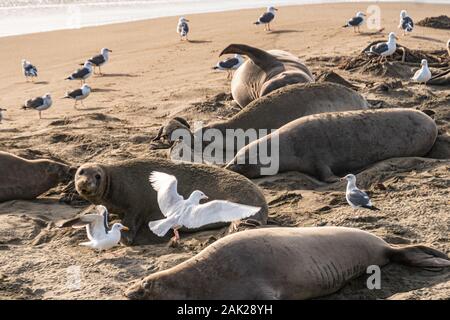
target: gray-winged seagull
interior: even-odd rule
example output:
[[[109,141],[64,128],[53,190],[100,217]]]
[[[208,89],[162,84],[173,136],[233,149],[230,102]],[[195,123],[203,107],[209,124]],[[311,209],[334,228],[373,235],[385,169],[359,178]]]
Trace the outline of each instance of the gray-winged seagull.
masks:
[[[188,40],[189,26],[187,22],[190,22],[184,17],[180,17],[177,26],[177,32],[180,36],[180,40]]]
[[[405,35],[408,33],[412,32],[414,27],[414,23],[411,17],[408,16],[406,10],[401,10],[400,15],[400,20],[398,28],[403,30],[403,35]]]
[[[149,222],[149,227],[152,232],[161,237],[165,235],[172,228],[175,235],[172,239],[175,243],[180,239],[178,229],[182,227],[193,228],[198,228],[208,224],[220,222],[231,222],[249,217],[257,213],[262,208],[240,204],[224,200],[214,200],[200,205],[200,200],[209,198],[201,191],[197,190],[192,192],[188,199],[185,200],[177,191],[177,180],[175,176],[160,172],[154,171],[150,174],[149,180],[152,186],[157,192],[157,199],[161,212],[166,218]]]
[[[76,108],[77,103],[79,100],[84,107],[83,100],[88,97],[91,91],[91,87],[86,84],[85,84],[79,89],[77,89],[70,92],[67,92],[65,96],[62,98],[72,99],[75,101],[74,106],[75,110]]]
[[[52,104],[52,100],[51,96],[48,92],[47,94],[41,97],[35,97],[37,98],[27,100],[23,106],[21,107],[24,109],[33,109],[38,111],[39,113],[39,119],[41,119],[41,112],[50,108]]]
[[[356,27],[357,29],[357,31],[360,32],[360,26],[363,24],[365,15],[363,12],[357,12],[355,16],[349,20],[348,20],[347,24],[342,27],[353,27],[354,32],[356,32]]]
[[[370,47],[369,53],[372,54],[378,55],[387,60],[387,57],[395,53],[396,49],[396,39],[398,39],[395,34],[394,32],[390,32],[388,37],[388,41],[387,42],[379,43]]]
[[[83,68],[78,69],[71,74],[70,76],[65,79],[68,80],[80,80],[82,84],[84,84],[86,79],[92,75],[92,71],[93,71],[92,67],[92,63],[88,61],[87,60],[84,64]]]
[[[116,246],[120,242],[122,230],[126,231],[130,229],[120,223],[114,223],[110,229],[108,226],[108,212],[107,208],[101,205],[96,206],[97,214],[87,214],[73,221],[75,223],[71,226],[74,228],[86,228],[87,236],[90,241],[81,243],[78,245],[86,246],[100,251],[107,250]]]
[[[39,76],[38,75],[38,73],[37,68],[28,61],[24,59],[22,59],[22,67],[23,73],[26,78],[27,83],[30,77],[31,79],[32,83],[33,82],[35,77]]]
[[[264,24],[264,30],[266,31],[270,31],[270,24],[273,20],[275,17],[275,11],[278,11],[278,9],[272,6],[269,6],[266,12],[262,14],[254,24],[258,25],[260,24]]]
[[[244,61],[243,57],[241,55],[237,54],[233,57],[231,57],[224,60],[218,62],[213,68],[213,69],[218,70],[227,71],[227,79],[231,79],[232,71],[237,69],[241,66]]]
[[[90,61],[94,68],[94,75],[95,73],[95,67],[98,67],[99,69],[99,75],[102,75],[101,68],[104,65],[109,61],[109,53],[111,53],[113,51],[107,48],[102,48],[100,54],[92,57],[86,61]]]
[[[348,203],[352,208],[356,209],[360,208],[364,208],[372,210],[380,210],[372,205],[371,201],[368,195],[363,191],[362,191],[356,187],[356,178],[354,174],[349,174],[344,177],[340,180],[348,180],[346,191],[346,199]]]

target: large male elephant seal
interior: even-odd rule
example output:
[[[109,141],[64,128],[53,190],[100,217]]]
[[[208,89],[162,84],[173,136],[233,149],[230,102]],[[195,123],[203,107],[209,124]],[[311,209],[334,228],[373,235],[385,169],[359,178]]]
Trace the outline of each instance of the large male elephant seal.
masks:
[[[29,200],[34,199],[45,192],[63,182],[69,182],[73,176],[73,172],[69,166],[61,163],[46,159],[32,160],[28,160],[6,152],[0,152],[0,202],[12,200]]]
[[[267,136],[253,142],[240,150],[234,159],[227,164],[226,168],[252,178],[265,174],[262,170],[275,174],[279,172],[290,171],[298,171],[315,176],[324,181],[333,182],[338,180],[335,174],[349,173],[388,158],[401,157],[424,156],[430,151],[436,139],[438,131],[435,122],[428,116],[420,111],[408,109],[386,109],[382,110],[369,110],[326,113],[304,117],[289,123]],[[266,156],[260,154],[260,150],[272,150],[272,154]]]
[[[161,238],[151,233],[147,225],[149,221],[163,218],[157,202],[157,194],[149,184],[149,176],[152,171],[161,171],[177,177],[179,194],[186,198],[196,189],[203,191],[211,200],[218,199],[224,199],[239,203],[261,207],[262,208],[252,219],[258,220],[261,224],[266,224],[268,209],[264,196],[257,186],[247,179],[239,175],[220,168],[207,166],[202,164],[180,163],[174,163],[166,159],[154,158],[139,160],[132,160],[109,165],[91,163],[85,164],[78,168],[75,177],[75,188],[81,196],[94,204],[107,206],[108,210],[119,215],[123,222],[130,230],[122,235],[125,244],[139,244],[161,242]]]
[[[426,268],[435,268],[450,267],[450,262],[447,255],[431,248],[418,245],[396,248],[391,246],[380,238],[363,230],[341,227],[310,227],[308,228],[266,228],[242,231],[225,237],[215,242],[190,259],[172,268],[148,276],[126,291],[126,296],[131,299],[240,299],[244,300],[263,299],[307,299],[328,295],[342,288],[348,281],[365,273],[368,267],[373,265],[381,267],[391,262]]]
[[[272,50],[266,51],[243,44],[232,44],[223,50],[220,55],[232,53],[244,55],[249,58],[243,65],[236,70],[231,83],[231,89],[234,100],[243,108],[252,101],[277,89],[286,86],[290,84],[314,82],[314,77],[307,67],[301,62],[299,58],[285,51],[279,50]]]
[[[269,132],[273,129],[277,129],[290,122],[304,116],[327,112],[358,110],[364,110],[368,108],[368,102],[357,92],[338,84],[330,83],[311,83],[309,84],[296,84],[281,88],[252,102],[245,108],[231,118],[226,120],[212,123],[192,132],[189,125],[184,119],[178,117],[170,120],[160,131],[153,144],[153,148],[165,148],[173,144],[186,144],[186,141],[178,141],[175,132],[181,129],[188,131],[191,138],[189,143],[193,143],[193,139],[201,139],[202,150],[212,142],[202,138],[208,130],[215,130],[225,137],[223,150],[232,149],[232,158],[238,150],[250,142],[250,139],[244,140],[242,146],[235,142],[235,134],[243,131],[250,136],[249,129],[258,133],[258,138],[262,137],[265,131]],[[175,152],[180,149],[174,146],[170,155],[172,159],[180,159],[184,157]],[[225,163],[232,159],[216,159],[216,163]],[[160,142],[163,137],[164,143]]]

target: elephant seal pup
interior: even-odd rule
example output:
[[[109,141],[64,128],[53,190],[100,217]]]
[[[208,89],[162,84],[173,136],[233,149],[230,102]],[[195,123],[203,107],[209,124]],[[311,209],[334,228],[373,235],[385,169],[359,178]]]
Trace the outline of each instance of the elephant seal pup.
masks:
[[[226,170],[201,164],[181,163],[176,163],[160,158],[148,158],[148,159],[124,161],[116,164],[106,165],[91,163],[85,164],[78,168],[75,177],[75,186],[77,191],[82,197],[96,205],[104,205],[110,212],[118,214],[122,221],[130,230],[122,235],[122,241],[126,244],[143,244],[161,242],[162,240],[151,232],[147,226],[149,221],[156,220],[163,218],[157,202],[157,194],[149,182],[149,176],[152,171],[159,171],[173,175],[178,179],[178,191],[185,199],[195,190],[202,190],[211,200],[222,199],[244,204],[261,207],[259,212],[251,218],[265,224],[267,220],[268,209],[264,196],[257,186],[244,177]]]
[[[380,238],[370,233],[357,229],[342,227],[305,227],[303,228],[267,228],[248,230],[229,235],[215,242],[190,259],[172,268],[150,275],[127,290],[125,294],[129,299],[237,299],[242,300],[265,299],[308,299],[328,295],[342,288],[348,281],[366,273],[367,267],[374,265],[381,267],[392,261],[407,265],[426,268],[437,268],[450,267],[450,262],[447,255],[431,248],[418,245],[396,248],[391,246]]]
[[[304,117],[289,123],[267,136],[253,142],[240,150],[234,159],[227,164],[226,168],[252,178],[264,175],[263,170],[272,174],[288,171],[297,171],[315,176],[326,182],[334,182],[338,180],[335,174],[350,173],[370,165],[376,162],[395,157],[418,157],[426,155],[433,146],[438,133],[436,124],[430,117],[420,111],[408,109],[383,109],[326,113]],[[273,154],[267,157],[261,156],[260,150],[272,150]]]
[[[153,149],[166,148],[168,144],[173,146],[170,157],[175,160],[182,159],[181,155],[176,153],[177,148],[173,144],[183,144],[184,140],[175,142],[177,136],[170,138],[176,129],[185,129],[193,139],[202,139],[202,149],[206,148],[211,142],[201,138],[209,130],[219,131],[226,138],[223,150],[232,149],[231,158],[222,159],[214,164],[224,164],[231,160],[235,155],[237,151],[251,141],[246,139],[239,148],[235,140],[235,136],[226,134],[231,129],[236,133],[241,130],[245,131],[250,130],[258,132],[258,138],[262,137],[264,133],[268,134],[273,129],[277,129],[286,124],[301,117],[313,114],[328,112],[356,110],[364,110],[368,108],[368,102],[357,92],[338,84],[330,83],[311,83],[309,84],[296,84],[281,88],[252,102],[248,106],[231,118],[224,121],[216,122],[203,127],[192,132],[186,125],[186,120],[177,118],[171,119],[165,127],[160,130],[169,142],[163,144],[157,140],[161,135],[157,136],[152,144]],[[179,121],[184,120],[184,124]]]
[[[63,182],[69,182],[73,177],[73,170],[67,165],[50,160],[45,159],[33,160],[28,160],[6,152],[0,152],[0,202],[15,200],[29,200],[34,199],[45,192]]]
[[[232,95],[235,101],[242,107],[244,107],[254,100],[265,95],[277,89],[291,84],[300,83],[307,83],[314,82],[314,77],[308,68],[295,56],[285,51],[279,50],[272,50],[266,51],[246,45],[240,44],[232,44],[223,50],[220,55],[233,53],[247,56],[249,59],[240,67],[236,71],[232,79],[231,86]]]

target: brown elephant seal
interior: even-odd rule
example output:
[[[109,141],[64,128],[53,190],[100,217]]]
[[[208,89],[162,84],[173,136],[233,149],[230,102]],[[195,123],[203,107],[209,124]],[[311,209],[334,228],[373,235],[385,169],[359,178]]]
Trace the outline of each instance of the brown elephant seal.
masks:
[[[326,113],[304,117],[289,123],[267,136],[251,143],[239,151],[234,159],[227,164],[226,168],[252,178],[287,171],[297,171],[315,176],[324,181],[333,182],[338,180],[335,174],[344,174],[353,172],[375,163],[389,158],[402,157],[424,156],[430,151],[436,139],[438,131],[435,122],[428,116],[420,111],[408,109],[385,109]],[[261,153],[261,150],[272,150],[273,154],[268,157],[269,152]]]
[[[277,129],[286,124],[301,117],[313,114],[338,111],[363,110],[368,109],[368,102],[358,93],[341,85],[332,83],[311,83],[309,84],[296,84],[281,88],[252,102],[244,109],[229,119],[207,125],[192,132],[185,120],[178,117],[170,120],[166,126],[159,131],[164,133],[156,137],[152,144],[152,148],[165,148],[169,145],[173,145],[178,138],[174,130],[184,130],[190,134],[183,134],[201,141],[202,151],[212,142],[202,138],[208,130],[214,130],[226,138],[223,150],[232,149],[231,157],[227,159],[215,159],[214,164],[224,164],[231,160],[239,149],[249,143],[252,139],[247,139],[238,147],[239,143],[235,143],[235,134],[228,135],[229,129],[238,134],[238,130],[247,132],[249,129],[258,132],[257,138],[261,138],[263,133],[269,134],[271,129]],[[195,159],[184,159],[182,155],[176,152],[178,150],[175,145],[170,153],[170,157],[175,160],[181,159],[191,161]],[[164,136],[166,142],[162,143],[158,141],[160,136]],[[176,143],[184,144],[187,142],[182,139]],[[186,147],[193,149],[192,145]],[[189,139],[192,144],[193,139]],[[224,155],[229,155],[225,151]]]
[[[308,68],[303,64],[299,58],[286,51],[278,50],[272,50],[266,51],[243,44],[231,44],[223,50],[220,55],[233,53],[247,56],[249,59],[240,66],[233,75],[231,86],[232,95],[235,101],[243,108],[252,101],[269,93],[277,89],[291,84],[300,83],[307,83],[314,82],[314,77]]]
[[[68,165],[50,160],[45,159],[33,160],[28,160],[6,152],[0,152],[0,170],[1,174],[0,183],[0,202],[12,200],[29,200],[34,199],[45,192],[63,182],[69,182],[73,177],[73,170]]]
[[[381,267],[391,262],[425,268],[437,268],[450,267],[450,262],[446,254],[431,248],[419,245],[396,248],[391,246],[380,238],[370,233],[357,229],[342,227],[306,227],[304,228],[266,228],[242,231],[225,237],[213,243],[195,256],[172,268],[148,276],[127,290],[125,294],[129,299],[233,299],[247,300],[260,299],[308,299],[328,295],[342,288],[348,281],[366,273],[369,266]]]
[[[122,235],[123,242],[127,244],[140,244],[161,242],[162,240],[151,232],[147,225],[149,221],[156,220],[163,218],[157,202],[157,194],[149,183],[149,176],[152,171],[159,171],[176,176],[178,183],[178,191],[185,199],[195,190],[202,190],[211,200],[222,199],[244,204],[261,207],[259,212],[251,218],[265,224],[267,219],[268,209],[264,196],[257,186],[244,177],[223,169],[200,164],[182,163],[176,163],[160,158],[148,158],[148,159],[124,161],[116,164],[106,165],[91,163],[85,164],[78,168],[75,177],[75,188],[82,197],[96,205],[103,205],[111,212],[119,215],[123,222],[130,230]]]

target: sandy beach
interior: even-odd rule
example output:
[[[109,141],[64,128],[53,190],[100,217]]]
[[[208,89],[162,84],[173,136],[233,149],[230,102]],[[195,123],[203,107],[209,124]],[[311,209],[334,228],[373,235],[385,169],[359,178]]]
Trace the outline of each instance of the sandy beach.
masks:
[[[232,101],[227,74],[212,70],[222,49],[231,43],[242,43],[265,49],[286,50],[300,57],[316,76],[326,71],[334,71],[359,88],[359,92],[372,103],[382,102],[382,108],[398,107],[432,111],[441,136],[447,136],[450,116],[450,88],[410,84],[407,79],[392,79],[367,73],[345,71],[338,67],[349,57],[355,56],[371,42],[385,39],[390,31],[398,32],[400,44],[410,49],[444,50],[450,31],[416,26],[413,35],[404,37],[397,28],[400,9],[406,9],[416,22],[426,17],[450,14],[450,6],[412,3],[380,3],[383,31],[379,33],[364,26],[360,35],[341,26],[358,11],[366,11],[368,3],[349,3],[281,7],[269,33],[252,23],[265,8],[190,15],[190,42],[181,42],[176,32],[177,17],[0,38],[0,106],[7,109],[0,127],[0,149],[29,159],[50,158],[76,166],[92,161],[108,163],[152,155],[167,157],[165,150],[150,151],[148,146],[161,125],[173,116],[181,116],[190,121],[201,120],[207,123],[232,116],[240,110]],[[84,211],[87,206],[68,205],[58,201],[59,195],[57,190],[32,201],[9,201],[0,205],[0,299],[122,299],[124,290],[132,283],[151,273],[171,267],[191,257],[223,234],[223,229],[186,235],[180,248],[170,248],[165,245],[119,247],[100,255],[76,244],[85,240],[85,231],[57,228],[54,223]],[[270,209],[270,219],[282,226],[313,226],[334,225],[360,228],[374,233],[392,244],[425,244],[450,254],[449,159],[407,158],[386,160],[363,171],[358,184],[370,192],[373,201],[384,210],[375,213],[355,211],[345,203],[345,183],[323,184],[301,173],[291,172],[254,180],[263,191]],[[450,299],[450,275],[391,264],[383,269],[383,285],[381,290],[367,290],[364,276],[353,281],[337,293],[325,298],[338,299]],[[63,98],[65,92],[79,87],[79,81],[63,81],[87,58],[96,54],[103,46],[112,49],[110,61],[103,69],[105,76],[92,76],[87,82],[94,90],[77,111],[71,101]],[[37,112],[20,109],[25,100],[48,93],[53,95],[53,105],[39,121]],[[24,57],[39,67],[39,77],[35,83],[26,83],[19,63]],[[400,80],[403,84],[388,92],[373,90],[375,84]],[[80,286],[73,286],[68,282],[74,269],[81,274]]]

